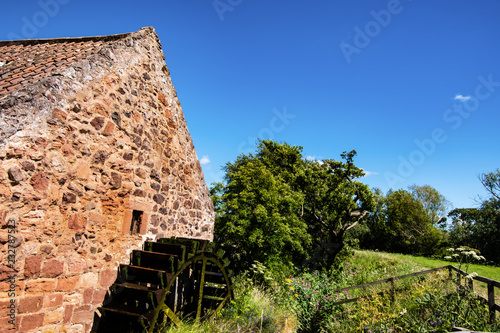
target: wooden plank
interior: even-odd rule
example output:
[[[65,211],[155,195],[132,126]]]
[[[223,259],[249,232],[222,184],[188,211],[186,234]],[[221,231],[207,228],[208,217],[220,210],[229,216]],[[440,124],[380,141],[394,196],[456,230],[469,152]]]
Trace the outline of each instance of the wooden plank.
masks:
[[[495,287],[493,284],[489,283],[488,284],[488,303],[490,318],[490,323],[494,323],[495,321],[496,313],[495,304],[495,300],[494,291]]]
[[[440,267],[432,269],[421,271],[404,275],[396,277],[393,278],[396,280],[405,279],[405,278],[418,276],[427,274],[445,269],[449,268],[447,267],[449,266],[443,266],[445,267]]]
[[[473,278],[475,280],[489,284],[491,284],[496,287],[499,288],[500,288],[500,282],[498,281],[487,278],[481,276],[477,276]]]
[[[337,293],[366,287],[380,284],[385,283],[389,283],[392,279],[397,280],[404,279],[409,277],[413,277],[430,273],[448,268],[448,266],[443,266],[445,267],[442,267],[426,270],[408,274],[396,277],[392,277],[360,285],[354,286],[338,289],[333,291],[333,293]]]

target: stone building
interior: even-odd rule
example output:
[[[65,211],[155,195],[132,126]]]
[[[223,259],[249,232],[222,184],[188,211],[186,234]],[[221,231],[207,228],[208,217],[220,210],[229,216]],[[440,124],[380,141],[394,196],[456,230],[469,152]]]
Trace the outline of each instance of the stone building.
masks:
[[[175,236],[212,241],[214,215],[213,208],[187,125],[167,68],[159,39],[153,28],[144,28],[136,32],[109,36],[0,42],[0,242],[1,250],[0,283],[0,331],[39,332],[90,332],[96,308],[101,305],[109,286],[114,282],[118,265],[129,261],[131,250],[140,248],[144,241]]]

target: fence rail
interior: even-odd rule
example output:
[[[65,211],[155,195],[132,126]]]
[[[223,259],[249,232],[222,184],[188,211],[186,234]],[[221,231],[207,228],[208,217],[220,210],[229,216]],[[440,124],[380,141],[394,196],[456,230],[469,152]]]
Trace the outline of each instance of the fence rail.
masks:
[[[486,298],[482,296],[477,295],[488,304],[490,319],[490,323],[493,323],[495,321],[496,311],[500,311],[500,305],[495,303],[495,287],[500,289],[500,282],[485,277],[479,276],[475,276],[470,279],[469,286],[473,291],[474,288],[473,281],[477,281],[482,282],[487,284],[487,289],[488,297]],[[460,278],[460,275],[464,276],[468,276],[468,274],[452,265],[446,266],[450,271],[450,276],[452,275],[451,271],[453,270],[457,273],[457,277]]]
[[[469,287],[473,290],[473,281],[479,281],[487,284],[488,297],[487,298],[477,295],[488,304],[490,324],[491,323],[495,322],[496,311],[500,311],[500,305],[495,303],[495,287],[500,289],[500,282],[480,276],[470,276],[466,272],[459,269],[452,265],[445,266],[404,275],[392,277],[364,284],[334,290],[333,293],[339,293],[361,288],[372,286],[385,283],[391,283],[390,292],[394,295],[396,292],[395,285],[395,281],[417,276],[424,275],[443,270],[449,270],[449,278],[453,278],[453,270],[457,275],[458,284],[461,284],[460,280],[461,276],[469,276]],[[371,297],[374,295],[365,295],[343,300],[332,304],[333,305],[337,305],[356,302],[360,299]],[[377,294],[382,294],[388,291],[382,291]]]

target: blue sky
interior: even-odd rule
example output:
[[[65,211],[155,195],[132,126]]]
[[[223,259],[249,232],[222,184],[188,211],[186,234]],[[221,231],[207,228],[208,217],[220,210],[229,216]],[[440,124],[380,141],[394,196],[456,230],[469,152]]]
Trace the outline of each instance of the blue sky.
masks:
[[[405,188],[412,184],[433,186],[450,200],[456,208],[476,206],[475,197],[486,194],[477,178],[479,174],[500,168],[500,59],[500,2],[492,0],[465,1],[379,0],[310,1],[218,0],[107,1],[53,0],[4,2],[0,13],[0,40],[102,35],[135,31],[145,26],[153,26],[159,35],[177,92],[208,183],[222,180],[221,167],[241,154],[253,151],[257,137],[303,146],[304,157],[339,159],[342,151],[357,150],[356,164],[368,172],[362,181],[385,192],[392,188]]]

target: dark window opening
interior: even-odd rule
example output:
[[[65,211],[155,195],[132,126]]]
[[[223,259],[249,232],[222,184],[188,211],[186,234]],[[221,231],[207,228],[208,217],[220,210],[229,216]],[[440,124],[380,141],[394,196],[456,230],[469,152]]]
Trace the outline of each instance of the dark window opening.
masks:
[[[132,219],[130,227],[130,234],[133,235],[140,234],[141,223],[142,221],[143,211],[133,210],[132,217]]]

